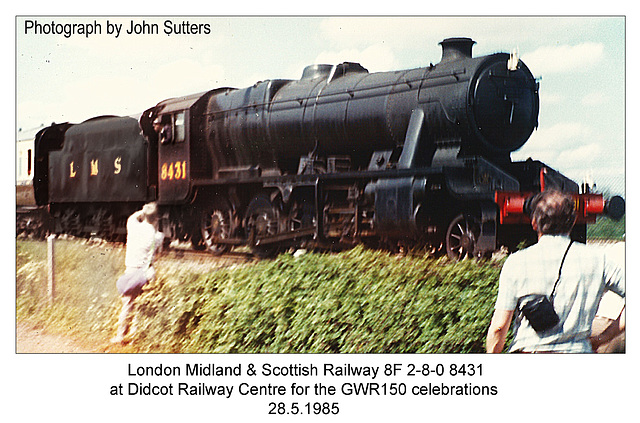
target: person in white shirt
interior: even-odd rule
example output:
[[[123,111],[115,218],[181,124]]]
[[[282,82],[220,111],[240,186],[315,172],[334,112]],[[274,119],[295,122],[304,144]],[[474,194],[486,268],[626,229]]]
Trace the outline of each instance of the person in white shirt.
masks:
[[[609,290],[625,298],[625,280],[624,269],[616,261],[608,259],[600,248],[572,242],[569,236],[576,219],[575,205],[572,196],[555,191],[544,191],[534,198],[532,204],[532,227],[538,234],[538,243],[508,257],[501,272],[495,309],[486,339],[486,350],[490,353],[502,352],[515,310],[514,338],[509,351],[535,353],[546,352],[569,353],[589,353],[625,330],[625,311],[623,307],[615,322],[604,332],[595,337],[591,336],[593,322],[601,299],[605,291]],[[560,320],[554,327],[537,333],[517,309],[519,299],[531,294],[550,295],[555,286],[553,306]]]
[[[126,269],[124,275],[118,279],[116,284],[122,300],[122,309],[119,317],[117,333],[115,337],[111,339],[111,343],[122,343],[129,330],[131,316],[134,306],[134,300],[141,293],[143,286],[155,276],[155,270],[152,265],[156,252],[161,248],[164,236],[157,228],[158,218],[158,212],[156,203],[145,204],[141,210],[134,213],[127,219],[127,235],[125,265]]]

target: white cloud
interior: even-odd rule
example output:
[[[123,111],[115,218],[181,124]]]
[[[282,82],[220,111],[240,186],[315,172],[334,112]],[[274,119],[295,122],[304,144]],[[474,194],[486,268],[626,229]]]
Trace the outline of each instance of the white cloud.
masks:
[[[539,95],[540,97],[540,103],[542,106],[547,105],[553,104],[557,104],[561,103],[564,99],[564,96],[558,94],[552,93],[548,93],[543,90],[541,90]]]
[[[591,173],[600,187],[615,187],[616,192],[620,191],[619,187],[624,181],[624,158],[619,161],[609,157],[613,147],[600,141],[596,131],[586,123],[572,122],[563,122],[545,128],[541,128],[534,132],[527,144],[512,154],[512,161],[525,160],[530,157],[542,162],[577,182],[581,182],[587,173]]]
[[[16,115],[20,116],[21,120],[18,124],[18,128],[27,131],[33,128],[51,124],[53,120],[64,121],[58,118],[59,112],[55,114],[53,113],[62,110],[62,103],[56,103],[37,101],[27,101],[23,102],[17,103],[16,108]]]
[[[398,66],[396,59],[392,51],[387,45],[376,44],[368,47],[362,50],[354,49],[347,49],[339,51],[325,51],[319,54],[315,59],[315,63],[337,64],[348,61],[360,63],[371,72],[392,70]]]
[[[61,116],[65,121],[78,122],[96,116],[108,114],[119,115],[125,115],[141,112],[149,107],[145,101],[149,99],[148,83],[144,83],[129,76],[117,76],[97,76],[90,78],[84,78],[67,85],[60,110],[56,112],[52,112],[52,116]]]
[[[341,17],[339,18],[330,18],[322,21],[320,25],[320,29],[324,38],[328,39],[339,45],[349,46],[364,45],[374,43],[402,44],[407,40],[417,36],[424,37],[425,29],[425,18],[391,18],[369,17],[363,18]],[[436,20],[431,20],[435,23]]]
[[[596,106],[604,104],[608,101],[606,94],[599,92],[592,92],[585,95],[581,100],[581,104],[587,106]]]
[[[543,46],[530,53],[524,54],[522,58],[525,63],[538,75],[547,75],[555,73],[576,72],[582,72],[590,69],[595,65],[602,61],[604,54],[604,45],[600,43],[587,42],[576,45]]]
[[[158,93],[167,93],[172,96],[191,94],[208,90],[218,86],[224,85],[225,77],[224,69],[220,66],[216,65],[212,65],[208,66],[198,61],[190,59],[181,59],[163,65],[157,68],[150,77],[148,82],[149,88],[154,90],[157,97]],[[177,85],[177,88],[172,88]]]
[[[615,193],[624,193],[625,172],[624,167],[615,162],[612,162],[606,158],[608,152],[605,144],[599,144],[594,142],[561,152],[555,159],[553,163],[553,167],[562,172],[567,176],[578,182],[583,180],[588,176],[595,181],[598,190],[609,190]]]
[[[592,129],[582,123],[576,122],[563,122],[547,127],[541,127],[534,131],[527,143],[520,149],[512,154],[512,160],[525,160],[530,157],[535,160],[539,160],[558,170],[565,169],[568,162],[567,157],[576,157],[573,152],[578,151],[578,155],[582,157],[588,157],[588,153],[584,144],[587,139],[592,136]]]
[[[477,48],[484,53],[499,51],[509,51],[514,47],[532,43],[538,45],[559,40],[565,40],[573,34],[583,34],[603,20],[599,18],[573,17],[484,17],[480,16],[458,17],[335,17],[324,19],[319,26],[323,38],[341,46],[362,46],[374,43],[384,43],[395,48],[413,49],[417,48],[438,50],[437,43],[447,37],[469,37],[478,42]]]
[[[583,139],[589,136],[593,132],[590,128],[579,122],[563,122],[547,127],[541,127],[536,130],[531,137],[528,144],[540,148],[556,150],[561,150],[565,149],[570,145],[575,145],[575,143],[581,143]]]
[[[575,167],[577,166],[583,168],[587,165],[590,165],[598,162],[602,154],[602,147],[595,143],[589,143],[589,144],[578,146],[577,148],[569,149],[560,152],[557,158],[559,164],[564,167]]]
[[[20,101],[17,105],[17,114],[20,118],[21,125],[34,126],[44,123],[69,121],[79,122],[92,117],[106,114],[123,115],[131,115],[139,113],[165,99],[205,91],[224,84],[225,74],[223,68],[218,65],[205,65],[201,61],[184,58],[154,66],[145,66],[132,62],[132,66],[116,68],[120,71],[100,72],[83,72],[82,76],[64,83],[56,87],[61,94],[55,97],[55,101]]]

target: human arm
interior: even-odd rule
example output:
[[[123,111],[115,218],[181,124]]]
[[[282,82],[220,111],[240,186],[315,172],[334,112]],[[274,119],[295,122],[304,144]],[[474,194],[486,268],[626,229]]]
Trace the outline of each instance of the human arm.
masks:
[[[603,316],[613,319],[616,315],[611,312],[621,305],[612,303],[612,297],[623,302],[626,294],[625,284],[624,247],[619,244],[608,249],[605,255],[604,280],[606,289],[616,294],[603,297],[600,307],[603,311]],[[589,338],[594,352],[601,346],[610,342],[620,334],[624,332],[626,328],[625,313],[625,305],[623,303],[618,316],[616,320],[612,321],[603,331],[596,335],[594,334]],[[605,292],[605,294],[610,294],[610,292]],[[605,299],[609,301],[606,304]]]
[[[499,353],[503,350],[507,335],[514,311],[512,310],[507,310],[495,309],[490,326],[488,330],[486,344],[486,349],[487,353]]]
[[[144,212],[141,210],[134,212],[127,220],[128,225],[131,224],[135,223],[136,221],[139,223],[143,222],[145,218]]]
[[[626,306],[624,306],[621,311],[617,319],[610,324],[603,332],[598,335],[590,337],[589,339],[591,343],[593,351],[596,351],[598,347],[609,342],[615,338],[616,336],[625,331],[626,325],[625,310]]]
[[[154,236],[155,236],[155,254],[159,254],[163,252],[164,250],[164,239],[165,237],[163,232],[157,231]]]

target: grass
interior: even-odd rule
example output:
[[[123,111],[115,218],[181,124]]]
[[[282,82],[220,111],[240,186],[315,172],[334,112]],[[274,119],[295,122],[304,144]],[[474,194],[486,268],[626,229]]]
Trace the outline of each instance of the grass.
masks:
[[[84,338],[101,339],[108,339],[116,322],[115,317],[119,309],[120,303],[114,281],[124,269],[124,248],[114,244],[97,244],[73,240],[58,239],[55,243],[55,301],[50,303],[47,294],[47,242],[20,240],[16,242],[16,314],[18,320],[43,326],[50,330]]]
[[[339,254],[308,254],[298,258],[285,254],[275,259],[253,265],[214,271],[193,270],[182,263],[160,259],[157,265],[158,276],[138,299],[138,317],[140,330],[130,346],[130,351],[153,352],[427,352],[471,352],[480,351],[494,298],[499,267],[496,263],[484,265],[473,262],[454,264],[421,256],[402,257],[383,252],[358,248]],[[56,299],[51,305],[46,297],[46,243],[18,240],[16,246],[16,306],[18,320],[33,322],[50,330],[105,343],[115,332],[120,303],[115,282],[124,269],[124,248],[113,244],[96,244],[79,240],[56,240]]]

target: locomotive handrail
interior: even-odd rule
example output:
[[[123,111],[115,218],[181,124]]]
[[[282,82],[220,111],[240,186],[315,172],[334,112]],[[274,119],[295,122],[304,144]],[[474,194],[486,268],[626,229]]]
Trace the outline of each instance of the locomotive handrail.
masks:
[[[194,186],[220,185],[229,184],[254,184],[258,183],[267,185],[277,183],[290,183],[294,181],[304,184],[313,184],[314,180],[335,181],[343,179],[375,179],[382,178],[386,179],[401,178],[413,176],[421,177],[436,174],[441,174],[447,168],[456,169],[463,166],[447,166],[445,167],[430,167],[407,169],[401,169],[353,171],[317,174],[301,175],[289,175],[240,178],[218,179],[201,179],[192,181]]]
[[[309,100],[325,99],[329,97],[344,94],[349,94],[354,97],[357,93],[402,85],[408,85],[410,89],[418,89],[422,87],[435,87],[443,84],[439,82],[432,84],[428,84],[428,81],[447,77],[454,77],[459,81],[458,75],[466,74],[466,68],[449,70],[438,73],[427,68],[424,74],[419,77],[394,80],[386,83],[380,83],[373,86],[369,86],[361,87],[359,83],[364,80],[369,76],[374,74],[368,74],[360,79],[354,87],[348,87],[340,92],[336,92],[324,93],[324,90],[320,90],[317,94],[298,97],[294,100],[300,105]],[[280,99],[277,98],[269,101],[253,103],[250,106],[242,105],[205,114],[208,115],[217,115],[227,113],[235,112],[253,107],[264,107],[283,104],[292,102],[292,98]],[[267,83],[271,80],[259,81],[263,83]],[[417,86],[411,85],[417,82],[419,83]],[[208,93],[202,93],[199,95],[204,95]],[[231,90],[238,90],[236,87]],[[407,70],[403,75],[409,72]],[[294,79],[290,82],[296,82]],[[421,68],[411,69],[414,70]]]

